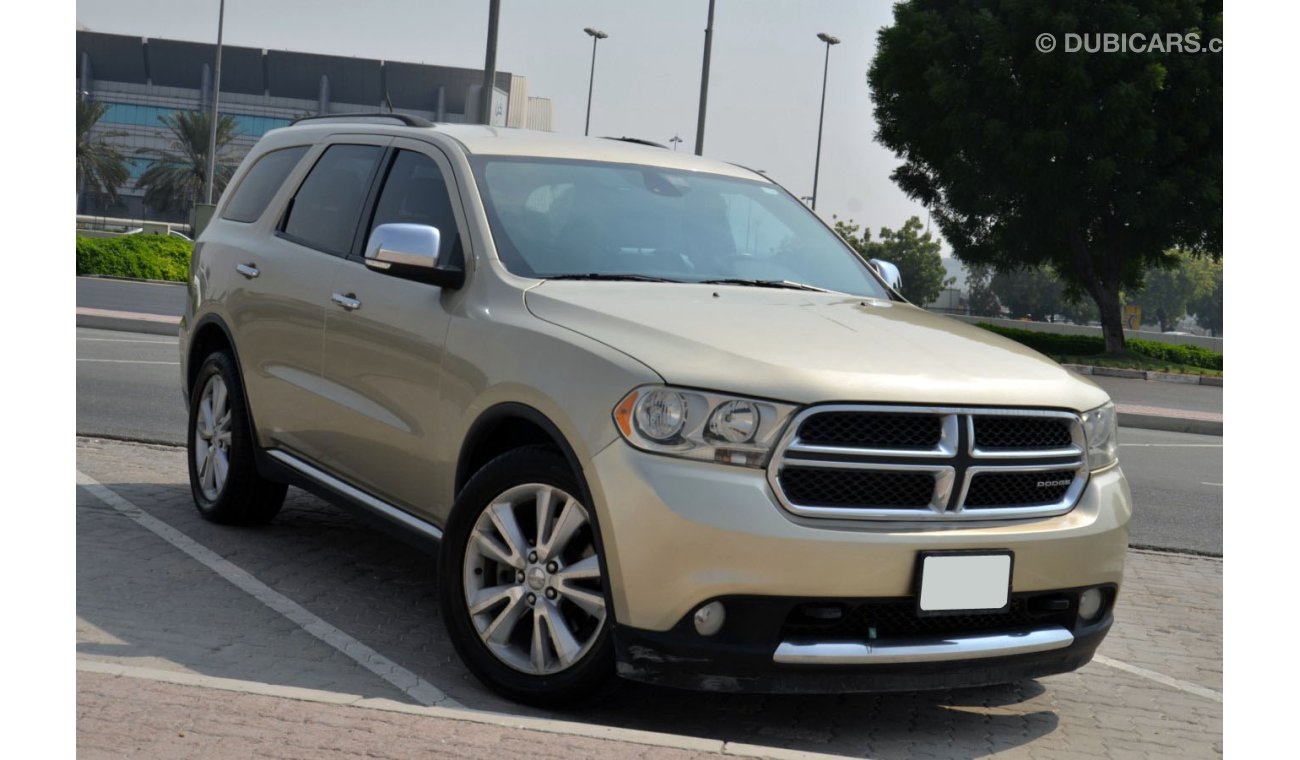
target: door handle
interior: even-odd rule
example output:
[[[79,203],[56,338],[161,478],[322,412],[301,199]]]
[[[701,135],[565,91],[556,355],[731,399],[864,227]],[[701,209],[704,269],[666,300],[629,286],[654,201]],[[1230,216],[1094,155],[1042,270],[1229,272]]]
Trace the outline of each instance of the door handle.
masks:
[[[241,264],[237,264],[236,269],[238,273],[249,279],[253,279],[259,276],[260,270],[253,264]]]
[[[348,311],[355,311],[361,307],[361,302],[353,296],[355,294],[347,294],[333,293],[331,299],[333,302]]]

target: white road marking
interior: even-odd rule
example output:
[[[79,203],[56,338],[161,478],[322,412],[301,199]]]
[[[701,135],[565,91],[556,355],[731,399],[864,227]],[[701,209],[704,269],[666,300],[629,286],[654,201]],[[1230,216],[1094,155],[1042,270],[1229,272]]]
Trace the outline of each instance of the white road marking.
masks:
[[[179,362],[167,361],[126,360],[112,359],[77,358],[77,362],[110,363],[135,364],[156,365],[168,365],[179,366]]]
[[[1192,444],[1170,443],[1120,443],[1119,446],[1124,447],[1157,447],[1180,448],[1223,448],[1223,444]]]
[[[1192,694],[1214,701],[1222,703],[1223,697],[1222,693],[1214,690],[1143,668],[1136,666],[1101,655],[1094,655],[1094,661],[1162,684]]]
[[[118,339],[88,338],[78,337],[76,341],[105,342],[128,343],[134,343],[151,344],[173,346],[177,346],[177,341],[146,340],[130,339]]]
[[[166,523],[154,517],[89,476],[77,470],[77,484],[103,502],[165,540],[263,604],[287,618],[304,630],[342,653],[423,705],[438,705],[460,708],[460,704],[433,685],[320,618],[300,605],[271,588],[240,568]]]
[[[1206,482],[1201,482],[1201,485],[1214,486],[1222,487],[1224,483]]]

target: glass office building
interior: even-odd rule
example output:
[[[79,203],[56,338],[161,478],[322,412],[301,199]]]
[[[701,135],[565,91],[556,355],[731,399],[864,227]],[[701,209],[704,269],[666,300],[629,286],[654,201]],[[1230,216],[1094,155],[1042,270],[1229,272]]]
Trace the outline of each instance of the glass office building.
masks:
[[[303,115],[394,110],[445,123],[476,121],[483,76],[482,70],[224,45],[219,108],[236,122],[236,136],[227,151],[241,157],[266,131],[287,125]],[[81,213],[125,218],[187,221],[185,212],[166,214],[146,208],[135,182],[150,164],[149,152],[168,148],[171,137],[162,120],[177,111],[210,110],[215,46],[211,44],[77,31],[77,96],[109,104],[95,131],[115,134],[111,139],[128,159],[129,180],[119,189],[120,202],[112,207],[88,192]],[[527,97],[524,77],[498,71],[492,94],[492,124],[550,130],[550,100]]]

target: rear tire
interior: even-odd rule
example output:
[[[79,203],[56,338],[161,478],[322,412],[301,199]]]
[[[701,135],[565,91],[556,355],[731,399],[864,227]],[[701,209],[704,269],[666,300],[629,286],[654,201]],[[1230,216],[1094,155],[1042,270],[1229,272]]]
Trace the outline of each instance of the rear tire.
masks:
[[[255,525],[267,523],[280,511],[288,486],[267,480],[258,473],[254,456],[256,443],[250,427],[248,410],[236,364],[229,353],[219,350],[205,357],[197,373],[190,398],[187,437],[188,467],[193,498],[201,516],[212,522],[236,525]]]
[[[442,616],[452,641],[466,666],[488,687],[512,700],[542,707],[561,708],[583,702],[604,692],[614,675],[613,622],[593,507],[582,503],[584,491],[564,457],[552,447],[532,445],[506,452],[488,463],[472,477],[456,500],[440,550],[439,594]]]

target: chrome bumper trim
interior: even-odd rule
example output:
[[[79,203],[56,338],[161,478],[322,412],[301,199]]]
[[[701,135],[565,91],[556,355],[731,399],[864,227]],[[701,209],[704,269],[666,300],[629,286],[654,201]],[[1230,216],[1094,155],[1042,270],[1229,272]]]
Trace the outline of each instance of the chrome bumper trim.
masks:
[[[893,643],[882,641],[785,641],[779,645],[773,657],[776,663],[815,665],[839,665],[942,662],[1008,656],[1049,651],[1070,646],[1074,640],[1072,633],[1060,625],[1022,633],[983,635],[965,635],[911,640]]]

